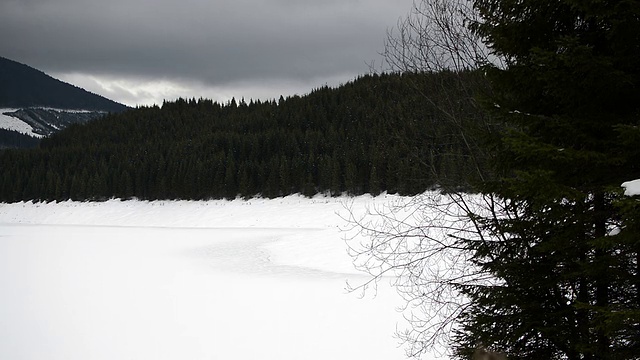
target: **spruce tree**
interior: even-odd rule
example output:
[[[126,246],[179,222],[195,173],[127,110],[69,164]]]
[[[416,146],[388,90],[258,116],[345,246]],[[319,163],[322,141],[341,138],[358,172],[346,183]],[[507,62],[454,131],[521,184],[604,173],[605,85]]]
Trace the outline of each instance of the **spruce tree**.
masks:
[[[472,300],[463,314],[463,325],[456,337],[458,354],[465,358],[480,344],[502,350],[512,359],[637,359],[640,352],[640,287],[638,263],[640,259],[640,234],[637,226],[638,202],[623,197],[619,188],[622,182],[640,177],[637,149],[640,129],[640,2],[633,0],[596,1],[560,0],[474,0],[473,4],[481,18],[471,26],[498,58],[505,60],[501,66],[487,65],[486,72],[492,85],[492,94],[485,99],[494,117],[502,122],[502,130],[495,140],[497,180],[483,184],[482,190],[502,200],[505,207],[500,214],[479,220],[484,230],[493,235],[493,240],[465,242],[475,265],[493,277],[492,283],[461,286],[461,290]]]

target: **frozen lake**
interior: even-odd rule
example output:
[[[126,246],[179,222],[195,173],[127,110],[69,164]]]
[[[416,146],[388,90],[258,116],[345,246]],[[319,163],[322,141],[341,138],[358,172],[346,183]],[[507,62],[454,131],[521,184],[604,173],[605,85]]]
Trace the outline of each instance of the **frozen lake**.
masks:
[[[344,223],[337,213],[344,213],[344,199],[308,199],[295,196],[275,200],[184,202],[109,201],[105,203],[0,204],[0,334],[0,359],[109,359],[252,359],[304,360],[404,359],[404,352],[393,335],[397,326],[403,326],[402,316],[395,310],[401,301],[392,289],[382,286],[376,297],[361,298],[345,291],[345,280],[356,283],[365,279],[352,268],[340,228]],[[390,199],[362,197],[350,202],[358,210],[375,201],[382,202]]]

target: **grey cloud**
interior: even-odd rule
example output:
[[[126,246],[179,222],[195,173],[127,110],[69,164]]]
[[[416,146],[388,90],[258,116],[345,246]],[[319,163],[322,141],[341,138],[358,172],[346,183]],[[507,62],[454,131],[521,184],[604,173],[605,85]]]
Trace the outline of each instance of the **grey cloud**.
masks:
[[[374,60],[381,49],[386,29],[393,26],[410,8],[411,0],[261,0],[208,1],[202,0],[114,0],[108,1],[80,0],[4,0],[0,4],[0,54],[48,71],[62,73],[83,73],[114,76],[118,75],[196,81],[217,86],[239,82],[290,79],[294,81],[334,76],[338,74],[358,74],[366,71],[366,62]]]

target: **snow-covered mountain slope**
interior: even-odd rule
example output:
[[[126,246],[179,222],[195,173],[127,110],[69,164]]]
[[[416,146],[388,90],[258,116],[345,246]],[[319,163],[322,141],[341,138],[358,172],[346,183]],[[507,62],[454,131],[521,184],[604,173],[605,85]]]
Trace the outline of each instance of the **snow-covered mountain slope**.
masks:
[[[47,108],[22,108],[18,109],[0,109],[0,129],[4,129],[17,131],[23,134],[35,137],[42,137],[50,135],[74,123],[84,123],[105,115],[105,111],[75,110],[71,110]]]
[[[10,108],[11,109],[0,109],[0,129],[5,129],[18,132],[22,134],[38,138],[43,137],[43,135],[35,133],[33,127],[24,121],[12,115],[7,115],[19,110]]]
[[[118,112],[125,111],[127,107],[99,95],[88,92],[83,89],[56,79],[39,70],[6,58],[0,57],[0,129],[8,130],[0,133],[0,148],[13,147],[30,147],[35,143],[32,138],[25,138],[25,135],[35,138],[39,138],[50,135],[74,123],[83,123],[98,118],[109,112]]]

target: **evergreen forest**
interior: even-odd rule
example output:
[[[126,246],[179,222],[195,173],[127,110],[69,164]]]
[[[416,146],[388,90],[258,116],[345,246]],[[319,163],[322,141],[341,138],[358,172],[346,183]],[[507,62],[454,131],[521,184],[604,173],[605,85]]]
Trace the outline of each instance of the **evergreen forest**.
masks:
[[[0,149],[13,148],[34,148],[38,146],[40,139],[27,135],[21,133],[17,131],[4,129],[0,129]]]
[[[465,84],[477,83],[478,73],[430,73],[365,75],[337,88],[321,87],[304,96],[281,97],[278,101],[232,100],[223,104],[205,99],[178,99],[159,106],[143,107],[107,116],[86,124],[73,125],[43,140],[37,149],[0,151],[0,202],[14,202],[24,200],[103,200],[111,198],[168,199],[210,199],[260,196],[275,197],[296,193],[311,196],[319,192],[334,195],[389,192],[403,194],[415,194],[436,186],[465,187],[474,181],[474,148],[462,143],[455,127],[443,116],[438,101],[441,92],[443,102],[450,102],[452,91],[456,96],[455,111],[466,118],[470,129],[481,117]],[[424,102],[424,94],[429,94],[430,102]]]

